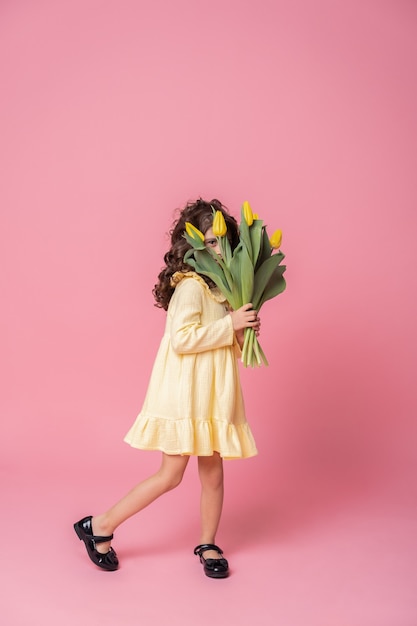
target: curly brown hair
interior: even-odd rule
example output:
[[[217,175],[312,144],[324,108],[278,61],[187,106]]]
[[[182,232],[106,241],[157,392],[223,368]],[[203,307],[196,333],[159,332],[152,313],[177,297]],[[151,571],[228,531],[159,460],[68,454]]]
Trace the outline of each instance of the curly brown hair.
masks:
[[[164,256],[165,267],[161,271],[158,277],[158,281],[152,292],[156,301],[156,306],[167,310],[174,289],[171,285],[171,278],[176,271],[191,271],[194,269],[184,262],[184,255],[191,247],[184,237],[185,223],[189,222],[197,228],[204,234],[213,224],[214,211],[222,211],[227,227],[227,235],[233,251],[239,243],[239,234],[237,221],[229,213],[219,200],[214,199],[209,202],[200,198],[196,201],[187,203],[184,208],[179,210],[179,216],[174,222],[169,232],[171,239],[171,247]],[[201,276],[212,288],[214,284],[208,277]]]

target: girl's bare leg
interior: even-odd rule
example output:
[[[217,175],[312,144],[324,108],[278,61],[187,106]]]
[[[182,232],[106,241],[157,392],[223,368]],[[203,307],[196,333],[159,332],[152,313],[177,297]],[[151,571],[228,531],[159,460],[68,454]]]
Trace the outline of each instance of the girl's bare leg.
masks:
[[[215,544],[216,535],[221,516],[222,510],[224,490],[223,475],[223,460],[216,451],[211,457],[198,457],[198,464],[199,474],[201,485],[201,529],[200,544]],[[216,559],[221,557],[217,551],[207,551],[203,553],[205,559],[212,558]]]
[[[138,484],[117,503],[106,512],[92,518],[92,524],[93,534],[99,536],[110,536],[120,524],[143,509],[163,494],[179,485],[181,481],[189,459],[189,456],[173,455],[168,455],[163,452],[161,467],[156,473]],[[109,550],[110,542],[95,545],[96,549],[101,553],[105,553]]]

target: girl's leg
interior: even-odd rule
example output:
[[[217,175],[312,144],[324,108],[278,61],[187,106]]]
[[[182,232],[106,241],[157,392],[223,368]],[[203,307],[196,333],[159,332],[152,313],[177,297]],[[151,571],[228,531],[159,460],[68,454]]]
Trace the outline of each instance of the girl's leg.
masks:
[[[173,455],[168,455],[163,453],[162,461],[160,469],[153,475],[138,484],[117,503],[106,512],[92,518],[92,527],[94,535],[103,536],[110,536],[118,526],[127,519],[143,509],[160,496],[170,490],[178,486],[181,481],[189,459],[189,456]],[[110,542],[95,545],[98,552],[105,553],[109,550]]]
[[[215,540],[216,534],[220,520],[222,510],[224,490],[223,477],[223,460],[216,451],[211,457],[198,457],[198,463],[199,475],[201,483],[201,529],[200,544],[215,544]],[[220,558],[220,555],[215,551],[206,551],[203,558]]]

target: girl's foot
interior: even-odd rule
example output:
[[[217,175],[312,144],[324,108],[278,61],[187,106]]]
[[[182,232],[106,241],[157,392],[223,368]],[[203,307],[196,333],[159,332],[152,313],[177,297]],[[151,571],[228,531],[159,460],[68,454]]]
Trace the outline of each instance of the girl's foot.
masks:
[[[223,552],[216,544],[201,544],[194,549],[194,554],[198,555],[202,564],[203,564],[205,574],[209,577],[214,578],[226,578],[229,574],[228,561],[222,557]],[[212,553],[217,556],[211,557]]]
[[[221,554],[216,550],[207,550],[205,551],[204,552],[204,559],[218,559],[222,558]]]
[[[91,525],[92,531],[94,536],[105,537],[113,535],[112,530],[107,527],[103,521],[103,516],[95,516],[91,518]],[[106,554],[110,550],[111,546],[111,541],[103,541],[105,542],[96,543],[96,550],[102,554]]]
[[[89,516],[82,519],[74,524],[74,529],[77,535],[84,543],[89,557],[97,566],[107,571],[115,571],[119,565],[117,556],[114,550],[110,546],[105,554],[101,552],[96,548],[101,545],[110,545],[113,535],[106,536],[102,535],[96,535],[93,533],[92,520],[92,516]]]

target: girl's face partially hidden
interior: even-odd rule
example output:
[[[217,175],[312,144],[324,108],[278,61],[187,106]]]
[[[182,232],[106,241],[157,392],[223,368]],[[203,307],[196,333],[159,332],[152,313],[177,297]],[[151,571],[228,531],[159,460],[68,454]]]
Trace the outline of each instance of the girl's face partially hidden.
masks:
[[[204,242],[206,246],[206,247],[211,248],[219,255],[221,254],[220,249],[217,238],[214,236],[213,231],[211,226],[205,233],[204,236]]]

